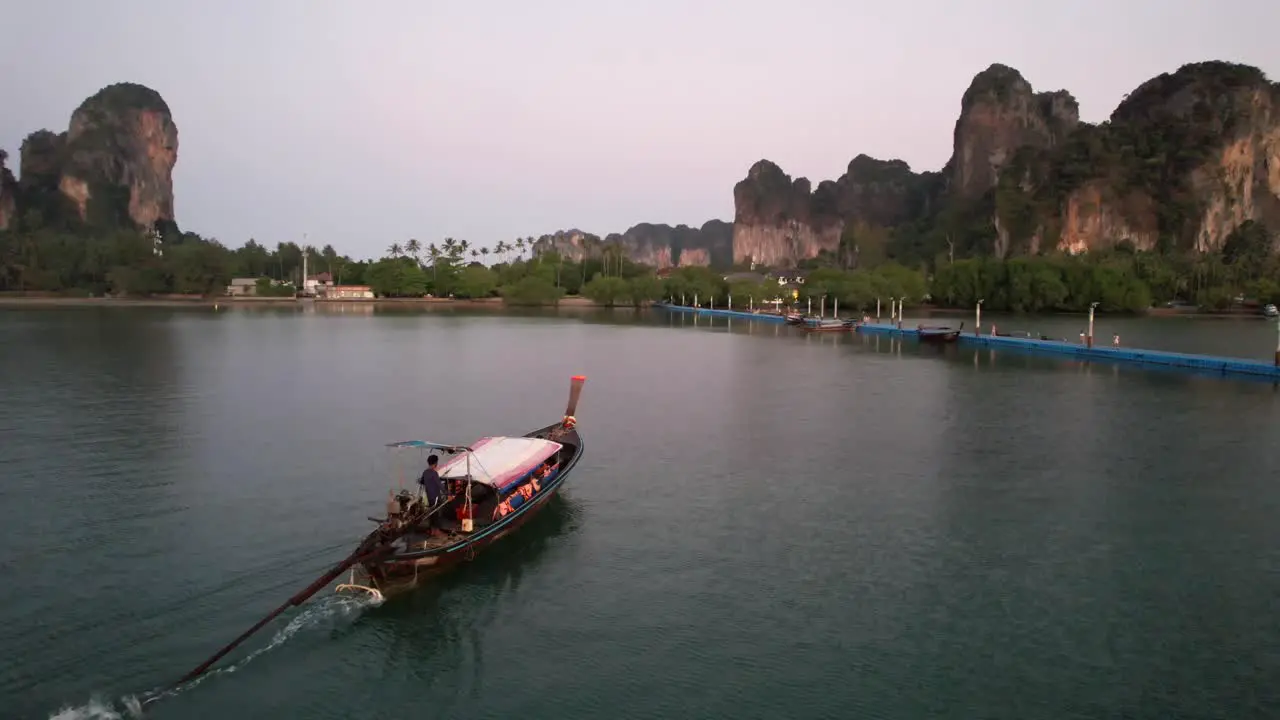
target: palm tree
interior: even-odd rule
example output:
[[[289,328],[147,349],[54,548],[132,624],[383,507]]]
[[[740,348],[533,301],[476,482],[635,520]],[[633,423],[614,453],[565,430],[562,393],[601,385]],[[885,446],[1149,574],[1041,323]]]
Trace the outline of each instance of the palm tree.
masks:
[[[491,251],[489,247],[484,247],[480,249],[480,252],[484,258],[484,261],[487,266],[488,263],[488,257]]]
[[[387,253],[393,258],[397,258],[402,254],[403,250],[399,243],[394,243],[387,248]]]
[[[470,254],[474,261],[478,259],[480,255],[480,251],[476,249],[471,249]]]
[[[443,243],[443,250],[445,255],[449,258],[454,258],[457,246],[456,241],[450,237],[446,237]]]
[[[331,244],[326,244],[321,251],[321,256],[324,260],[326,264],[326,268],[332,277],[333,274],[333,267],[338,257],[336,251]]]
[[[427,253],[432,265],[433,275],[433,285],[438,277],[437,266],[442,254],[440,248],[435,243],[431,243],[427,249]]]
[[[469,241],[465,240],[461,240],[459,243],[460,254],[465,254],[470,249],[470,245]]]
[[[505,262],[504,256],[509,251],[509,247],[505,241],[498,241],[495,247],[495,251],[499,257],[499,262]]]
[[[525,248],[525,238],[517,238],[515,241],[515,245],[517,252],[517,260],[523,259],[523,255]]]
[[[411,256],[420,264],[419,254],[422,248],[418,240],[412,238],[407,241],[404,247],[405,251]]]

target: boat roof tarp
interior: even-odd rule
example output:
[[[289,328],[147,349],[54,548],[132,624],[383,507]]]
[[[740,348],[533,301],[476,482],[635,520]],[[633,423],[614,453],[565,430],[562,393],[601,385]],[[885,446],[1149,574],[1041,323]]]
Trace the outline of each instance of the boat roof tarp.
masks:
[[[471,445],[471,453],[463,453],[451,458],[440,467],[439,475],[446,479],[460,479],[466,477],[468,470],[468,455],[470,458],[470,471],[473,481],[488,485],[500,491],[504,491],[559,451],[562,445],[553,441],[538,438],[518,437],[484,437]]]
[[[410,440],[406,441],[400,441],[386,444],[390,448],[409,448],[432,449],[438,449],[448,451],[454,451],[459,448],[464,447],[456,444],[446,444],[420,440]]]

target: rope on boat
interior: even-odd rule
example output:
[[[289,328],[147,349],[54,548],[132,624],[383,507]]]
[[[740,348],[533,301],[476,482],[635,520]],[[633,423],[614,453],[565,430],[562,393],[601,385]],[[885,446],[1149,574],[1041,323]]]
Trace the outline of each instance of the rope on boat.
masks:
[[[374,602],[380,603],[385,600],[383,594],[375,587],[371,587],[355,583],[354,572],[354,568],[352,568],[350,573],[348,582],[340,584],[335,588],[335,592],[339,593],[346,592],[363,592],[368,594]],[[416,566],[415,568],[415,577],[416,575]]]

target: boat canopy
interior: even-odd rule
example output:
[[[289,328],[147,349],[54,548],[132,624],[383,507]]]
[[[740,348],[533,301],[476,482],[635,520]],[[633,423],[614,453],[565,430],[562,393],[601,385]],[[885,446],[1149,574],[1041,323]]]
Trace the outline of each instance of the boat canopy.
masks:
[[[406,441],[400,441],[386,444],[388,448],[408,448],[431,449],[437,449],[449,452],[455,452],[465,447],[454,444],[448,444],[438,443],[420,440],[410,440]]]
[[[462,453],[449,459],[440,468],[439,475],[445,479],[461,479],[466,477],[469,469],[473,481],[491,486],[500,492],[510,487],[558,452],[563,446],[559,443],[539,438],[517,437],[484,437],[472,444],[470,453]]]

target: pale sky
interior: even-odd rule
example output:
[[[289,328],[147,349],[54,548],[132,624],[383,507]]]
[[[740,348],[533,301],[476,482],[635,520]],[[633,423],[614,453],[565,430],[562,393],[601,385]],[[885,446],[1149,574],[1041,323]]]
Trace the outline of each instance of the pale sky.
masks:
[[[939,169],[948,158],[960,97],[974,75],[995,61],[1018,68],[1037,90],[1068,89],[1078,98],[1084,120],[1103,120],[1125,94],[1150,77],[1194,61],[1217,59],[1253,64],[1280,80],[1280,3],[1275,0],[1082,0],[1066,3],[940,0],[858,2],[829,0],[512,0],[503,2],[416,0],[123,0],[0,0],[0,140],[16,173],[20,140],[35,128],[66,129],[71,112],[83,99],[109,83],[133,80],[162,93],[181,132],[174,191],[179,225],[236,247],[252,236],[265,244],[307,238],[357,257],[379,256],[389,244],[414,237],[426,244],[451,236],[478,246],[573,227],[603,235],[642,222],[698,225],[711,218],[733,220],[732,188],[761,157],[814,181],[838,177],[855,154],[904,159],[916,170]]]

